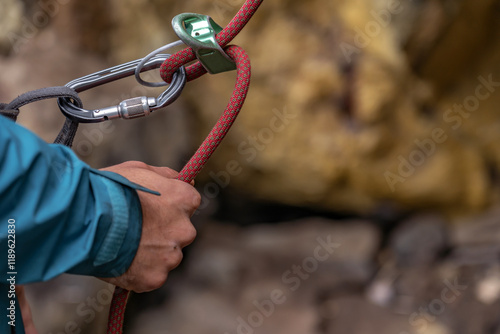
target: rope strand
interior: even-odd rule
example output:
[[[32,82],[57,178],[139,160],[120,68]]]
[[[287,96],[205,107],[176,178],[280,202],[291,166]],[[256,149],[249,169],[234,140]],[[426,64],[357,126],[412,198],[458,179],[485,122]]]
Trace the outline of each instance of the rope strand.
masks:
[[[249,58],[243,49],[237,46],[230,46],[226,48],[227,54],[235,61],[237,68],[237,77],[232,96],[224,112],[207,137],[189,161],[180,172],[177,179],[190,183],[196,177],[226,135],[239,113],[246,98],[250,84],[251,72],[251,67]],[[116,287],[111,304],[108,320],[107,334],[122,334],[124,316],[126,305],[129,295],[129,291],[118,287]]]
[[[264,0],[246,0],[242,7],[226,27],[216,37],[218,43],[235,62],[237,67],[237,78],[232,96],[224,112],[207,137],[189,161],[179,173],[178,179],[190,183],[199,173],[225,136],[239,114],[248,92],[251,74],[251,67],[249,58],[243,49],[237,46],[224,47],[233,40],[249,21]],[[113,296],[108,319],[107,334],[122,334],[125,309],[129,294],[128,290],[117,287]],[[163,63],[160,69],[160,75],[165,82],[170,83],[174,72],[180,67],[196,59],[195,54],[191,48],[187,48],[174,54]],[[207,73],[199,61],[186,68],[187,81],[191,81]]]

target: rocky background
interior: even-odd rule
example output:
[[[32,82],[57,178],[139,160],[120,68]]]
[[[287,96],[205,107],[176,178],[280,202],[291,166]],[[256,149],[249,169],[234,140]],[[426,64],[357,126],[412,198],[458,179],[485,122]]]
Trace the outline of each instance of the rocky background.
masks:
[[[253,20],[234,41],[249,52],[253,68],[252,86],[242,114],[196,184],[205,201],[194,219],[200,236],[188,250],[183,266],[174,272],[163,290],[132,298],[127,325],[129,333],[421,333],[500,333],[499,199],[500,140],[500,0],[309,0],[266,0]],[[63,84],[80,76],[139,57],[175,39],[169,22],[180,12],[198,12],[210,15],[224,26],[239,8],[242,0],[180,1],[109,0],[97,2],[78,0],[1,0],[0,11],[0,100],[5,102],[30,89]],[[204,77],[187,85],[182,96],[174,105],[145,119],[82,126],[73,149],[95,168],[133,159],[180,169],[225,107],[233,85],[234,73]],[[35,318],[41,333],[70,333],[74,322],[82,333],[100,333],[105,320],[110,288],[93,280],[66,276],[30,288]],[[54,139],[63,121],[53,100],[24,108],[19,121],[49,141]],[[159,92],[140,87],[132,78],[81,94],[87,107],[108,106],[135,95],[153,96]],[[337,247],[316,248],[331,242]]]

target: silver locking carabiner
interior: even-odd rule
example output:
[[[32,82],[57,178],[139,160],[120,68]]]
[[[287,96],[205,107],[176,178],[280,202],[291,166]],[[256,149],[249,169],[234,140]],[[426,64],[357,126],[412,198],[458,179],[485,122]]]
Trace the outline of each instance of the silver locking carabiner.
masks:
[[[180,67],[174,74],[172,82],[165,91],[156,98],[143,96],[129,99],[123,101],[118,105],[99,109],[89,110],[77,107],[69,98],[59,98],[58,103],[59,107],[65,116],[78,122],[87,123],[95,123],[117,118],[132,119],[149,115],[153,111],[167,106],[175,101],[180,95],[186,83],[186,75],[184,67]],[[88,75],[72,81],[65,85],[79,93],[129,76],[134,76],[137,67],[143,59],[139,59]],[[145,71],[159,68],[161,65],[171,55],[165,54],[159,54],[147,61],[141,71]]]

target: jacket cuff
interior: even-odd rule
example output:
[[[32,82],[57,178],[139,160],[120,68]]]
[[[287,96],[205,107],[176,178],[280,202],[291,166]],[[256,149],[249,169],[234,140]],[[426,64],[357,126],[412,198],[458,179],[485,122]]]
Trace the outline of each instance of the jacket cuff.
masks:
[[[87,259],[71,269],[69,273],[89,275],[100,277],[114,277],[122,275],[130,266],[138,249],[142,231],[142,212],[137,190],[146,191],[152,193],[154,192],[135,184],[118,174],[90,169],[90,176],[91,182],[94,192],[97,206],[102,208],[96,212],[103,212],[98,220],[98,224],[92,249]]]

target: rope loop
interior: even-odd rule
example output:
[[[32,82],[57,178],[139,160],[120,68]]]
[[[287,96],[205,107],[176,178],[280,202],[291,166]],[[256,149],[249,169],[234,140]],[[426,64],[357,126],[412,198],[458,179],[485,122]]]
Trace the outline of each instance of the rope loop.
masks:
[[[242,7],[230,22],[216,37],[218,43],[223,48],[237,36],[249,21],[262,3],[264,0],[246,0]],[[161,77],[167,84],[171,82],[173,74],[179,67],[187,64],[192,61],[196,60],[196,56],[191,48],[186,48],[174,54],[161,65],[160,72]],[[199,61],[195,63],[186,68],[187,81],[191,81],[207,73]]]

